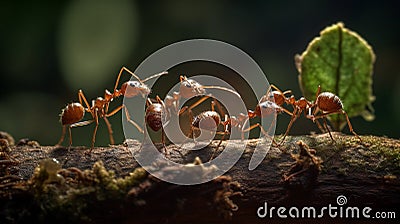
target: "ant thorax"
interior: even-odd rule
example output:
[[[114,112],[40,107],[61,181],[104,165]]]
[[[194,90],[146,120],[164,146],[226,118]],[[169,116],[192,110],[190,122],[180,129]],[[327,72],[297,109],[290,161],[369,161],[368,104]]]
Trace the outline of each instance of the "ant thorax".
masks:
[[[297,106],[302,109],[304,110],[308,108],[306,107],[310,104],[309,103],[304,97],[302,97],[296,102],[296,106]]]
[[[147,95],[151,92],[150,88],[146,85],[138,81],[128,81],[121,86],[121,90],[124,96],[127,97],[133,97],[138,95],[142,95],[143,97]]]
[[[203,95],[206,93],[205,89],[203,88],[201,84],[196,81],[191,79],[187,79],[185,76],[183,79],[181,77],[181,82],[179,92],[182,97],[188,99],[194,97],[194,96]]]
[[[95,101],[94,99],[92,102],[92,107],[97,108],[102,108],[104,105],[104,99],[101,97],[97,97]]]

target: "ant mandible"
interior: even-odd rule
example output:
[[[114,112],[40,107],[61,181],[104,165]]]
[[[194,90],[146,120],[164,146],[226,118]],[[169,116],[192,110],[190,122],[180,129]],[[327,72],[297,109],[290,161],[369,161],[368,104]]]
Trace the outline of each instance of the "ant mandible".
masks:
[[[92,106],[90,106],[82,90],[78,91],[79,104],[78,102],[68,104],[62,111],[60,115],[60,121],[63,127],[62,135],[57,145],[61,145],[64,139],[67,125],[69,129],[69,145],[72,146],[72,137],[71,128],[84,126],[95,122],[96,125],[93,134],[92,138],[91,151],[94,147],[95,140],[99,122],[99,118],[103,118],[107,126],[110,140],[110,144],[114,144],[113,132],[110,123],[107,118],[117,113],[124,107],[127,119],[127,120],[136,127],[139,131],[143,133],[143,131],[138,124],[137,124],[131,119],[127,109],[124,105],[120,105],[109,113],[109,105],[113,99],[123,96],[130,98],[140,95],[145,96],[151,92],[150,88],[144,83],[149,80],[166,74],[169,72],[163,72],[151,76],[143,80],[142,80],[131,71],[125,67],[122,67],[118,75],[113,92],[109,92],[106,88],[104,97],[99,97],[92,101]],[[131,76],[135,77],[138,81],[127,81],[121,85],[121,89],[117,90],[121,76],[124,71],[128,72]],[[80,121],[83,119],[85,112],[89,112],[92,116],[92,120]]]

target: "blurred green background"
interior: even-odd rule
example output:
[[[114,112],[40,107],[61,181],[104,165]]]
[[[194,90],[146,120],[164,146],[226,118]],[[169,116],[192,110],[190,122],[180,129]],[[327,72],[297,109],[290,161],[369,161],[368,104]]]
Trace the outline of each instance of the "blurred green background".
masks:
[[[311,40],[325,27],[342,20],[348,28],[357,32],[372,46],[377,57],[374,70],[375,120],[371,122],[364,121],[361,117],[351,118],[355,130],[360,134],[369,134],[382,135],[399,138],[400,110],[399,98],[400,94],[400,80],[398,64],[400,21],[399,7],[397,2],[391,1],[267,1],[238,2],[205,0],[192,2],[182,0],[156,3],[148,1],[130,1],[126,0],[114,1],[83,1],[2,2],[0,9],[1,32],[0,39],[0,130],[10,132],[16,139],[27,138],[39,141],[42,145],[55,144],[60,137],[61,129],[58,116],[65,104],[77,101],[77,91],[82,88],[89,99],[104,95],[104,89],[112,89],[120,67],[125,66],[133,70],[150,54],[163,47],[178,41],[196,38],[209,38],[223,41],[238,47],[249,54],[262,68],[269,81],[284,89],[291,89],[296,96],[301,96],[293,59],[295,54],[303,52]],[[91,137],[94,125],[73,129],[74,145],[90,145]],[[291,134],[306,134],[317,129],[311,121],[301,118],[293,127]],[[110,118],[114,129],[116,142],[120,143],[124,140],[121,124],[121,113]],[[104,122],[101,122],[96,145],[105,145],[109,143]],[[277,133],[283,133],[289,120],[288,116],[279,116]]]

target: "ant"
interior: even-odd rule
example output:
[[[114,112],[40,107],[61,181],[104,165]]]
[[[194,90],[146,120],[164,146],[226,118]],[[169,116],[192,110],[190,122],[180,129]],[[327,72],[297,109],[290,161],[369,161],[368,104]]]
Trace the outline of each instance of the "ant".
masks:
[[[221,117],[219,113],[215,111],[215,104],[222,113],[222,109],[220,105],[220,104],[213,100],[212,102],[211,100],[211,111],[204,111],[199,114],[193,118],[193,116],[191,116],[191,131],[189,135],[193,137],[194,140],[194,129],[202,129],[210,131],[214,131],[221,123],[224,127],[224,132],[217,132],[217,134],[222,134],[223,136],[223,137],[217,147],[218,148],[221,143],[223,138],[228,133],[227,124],[227,115],[223,115],[225,116],[225,121],[222,121]],[[202,102],[202,99],[198,100]],[[201,122],[201,127],[200,125]]]
[[[202,102],[210,96],[205,96],[199,100],[193,105],[189,109],[189,114],[191,122],[190,123],[190,130],[189,137],[193,138],[193,142],[195,139],[194,130],[203,130],[208,131],[212,134],[214,132],[214,134],[222,135],[222,136],[210,158],[211,161],[213,159],[216,151],[219,147],[227,134],[229,134],[228,127],[228,116],[224,113],[225,120],[223,121],[219,113],[214,110],[216,105],[221,113],[223,112],[221,105],[215,100],[211,100],[211,110],[201,112],[201,113],[194,117],[192,116],[191,109],[195,106]],[[218,125],[222,125],[224,127],[224,131],[217,131]],[[183,142],[181,146],[182,147],[185,142]]]
[[[288,103],[288,99],[285,95],[291,93],[290,89],[284,92],[283,92],[273,85],[270,85],[266,93],[259,101],[254,111],[248,110],[247,118],[242,126],[242,140],[243,138],[243,132],[247,132],[257,127],[259,127],[264,136],[268,136],[268,132],[271,130],[265,131],[265,130],[260,123],[253,124],[248,129],[244,129],[245,122],[248,122],[248,120],[257,117],[265,117],[270,115],[274,113],[279,114],[283,112],[291,116],[294,114],[282,106],[284,103]],[[276,114],[269,128],[270,129],[276,120]],[[278,145],[274,140],[273,138],[273,144]],[[275,89],[272,91],[270,90]]]
[[[232,128],[238,128],[241,133],[241,139],[244,140],[244,133],[249,132],[254,128],[259,127],[264,136],[268,136],[268,132],[271,130],[266,131],[259,122],[255,124],[246,129],[245,128],[246,123],[252,118],[257,117],[255,116],[264,117],[270,115],[273,113],[278,113],[285,112],[292,116],[291,112],[272,101],[267,97],[271,90],[268,90],[266,95],[260,100],[254,111],[248,109],[247,114],[240,113],[238,116],[229,116],[224,114],[222,107],[218,101],[214,100],[211,103],[211,111],[205,111],[194,117],[193,121],[191,123],[191,131],[189,135],[193,137],[194,129],[201,129],[210,131],[214,131],[221,124],[224,128],[224,132],[214,132],[217,134],[222,135],[222,136],[213,153],[211,159],[213,158],[216,151],[219,147],[227,134],[231,133],[230,132],[229,126]],[[217,106],[222,115],[226,119],[222,120],[220,114],[215,111],[215,105]],[[204,101],[205,100],[201,99],[193,105],[195,105]],[[201,127],[199,126],[201,121]],[[271,129],[272,125],[271,123],[270,127]],[[276,144],[274,140],[272,142]]]
[[[195,96],[202,95],[206,94],[206,89],[218,89],[226,91],[234,94],[240,97],[238,93],[230,89],[224,87],[216,86],[203,86],[198,82],[192,79],[189,79],[185,76],[180,76],[180,83],[179,92],[174,92],[172,96],[167,95],[164,101],[158,96],[156,96],[156,102],[153,102],[149,99],[147,99],[147,105],[145,117],[145,122],[153,131],[157,131],[162,130],[162,137],[161,141],[165,149],[165,133],[163,127],[163,121],[167,122],[171,119],[171,115],[174,114],[182,115],[184,112],[188,111],[190,115],[192,114],[191,110],[202,102],[212,96],[210,95],[206,95],[193,105],[189,106],[191,107],[186,106],[179,110],[179,102],[182,97],[187,99],[191,98]]]
[[[271,85],[270,88],[276,89],[270,93],[274,94],[273,95],[275,101],[279,106],[283,108],[283,104],[285,104],[292,105],[293,109],[293,112],[287,114],[291,115],[291,119],[289,123],[286,131],[281,142],[277,145],[281,145],[286,137],[290,129],[294,122],[299,116],[304,110],[304,112],[307,117],[306,110],[311,107],[312,103],[307,100],[303,97],[302,97],[298,100],[296,100],[294,96],[286,97],[286,94],[291,93],[290,89],[284,92],[283,92],[278,88],[274,85]],[[318,125],[320,127],[319,122]]]
[[[168,153],[167,152],[165,144],[165,133],[163,127],[163,121],[166,121],[166,118],[169,117],[168,112],[166,109],[165,105],[161,98],[158,96],[156,96],[156,103],[153,103],[151,99],[147,97],[147,103],[146,101],[147,107],[145,113],[145,122],[152,130],[156,132],[160,130],[161,128],[162,133],[161,138],[161,142],[165,151],[166,155]],[[144,133],[144,138],[146,138],[146,133]],[[168,113],[166,114],[163,113]]]
[[[109,104],[116,98],[123,96],[130,98],[140,95],[144,96],[149,94],[151,91],[149,87],[144,83],[149,80],[166,74],[169,72],[162,72],[151,76],[143,80],[142,80],[131,71],[125,67],[122,67],[118,75],[113,92],[111,92],[106,89],[103,97],[99,97],[92,101],[92,106],[90,106],[82,90],[78,90],[78,96],[79,102],[70,103],[63,109],[60,115],[60,121],[63,127],[62,135],[57,145],[61,145],[64,139],[67,125],[69,129],[69,145],[72,146],[72,139],[71,128],[88,125],[94,122],[96,125],[94,130],[92,139],[91,150],[94,148],[95,139],[99,123],[99,118],[103,118],[107,126],[111,145],[114,144],[113,132],[110,123],[107,118],[117,113],[124,107],[127,119],[127,120],[136,127],[139,131],[143,133],[143,131],[138,124],[131,120],[128,110],[124,105],[120,105],[109,113]],[[127,72],[137,79],[137,81],[128,81],[122,84],[120,90],[117,89],[121,76],[124,71]],[[85,112],[89,112],[92,116],[92,120],[80,121],[83,119]]]
[[[306,118],[310,119],[314,122],[316,122],[319,128],[323,131],[327,131],[329,134],[333,142],[334,140],[328,127],[326,120],[326,116],[333,114],[345,114],[347,122],[351,133],[355,135],[360,141],[362,141],[360,137],[355,133],[353,129],[348,116],[346,112],[344,111],[342,102],[338,96],[330,92],[321,92],[321,87],[319,84],[316,94],[316,102],[311,102],[306,99],[302,97],[297,101],[294,96],[285,99],[286,103],[293,106],[294,110],[293,111],[292,116],[282,140],[279,145],[283,143],[285,138],[289,132],[292,125],[302,112],[304,111]],[[324,129],[322,128],[317,119],[323,119],[324,123]],[[311,112],[313,107],[315,108],[313,112]],[[308,109],[309,114],[305,113]],[[319,111],[321,114],[317,115]]]
[[[261,98],[254,111],[248,109],[247,114],[240,113],[238,116],[229,116],[225,115],[225,120],[222,122],[218,113],[214,111],[214,105],[217,105],[220,111],[223,111],[218,101],[212,101],[212,111],[206,111],[202,113],[195,117],[194,122],[192,122],[192,127],[198,128],[198,121],[202,119],[208,119],[213,118],[216,125],[222,124],[224,127],[224,132],[217,134],[223,134],[222,140],[228,132],[228,126],[238,128],[241,132],[241,139],[244,140],[244,133],[248,132],[257,127],[259,127],[264,136],[267,136],[269,131],[265,131],[265,130],[260,123],[256,123],[245,129],[246,123],[251,119],[255,117],[265,117],[274,113],[280,113],[284,112],[292,116],[293,114],[285,108],[284,109],[283,105],[288,99],[285,95],[292,92],[290,90],[283,92],[273,85],[271,85],[268,89],[265,95]],[[204,101],[206,97],[201,99],[189,108],[189,112],[195,106]],[[217,148],[221,145],[221,140],[217,147]],[[271,92],[271,88],[276,89]],[[273,127],[271,123],[270,128]],[[276,118],[275,116],[274,122]]]

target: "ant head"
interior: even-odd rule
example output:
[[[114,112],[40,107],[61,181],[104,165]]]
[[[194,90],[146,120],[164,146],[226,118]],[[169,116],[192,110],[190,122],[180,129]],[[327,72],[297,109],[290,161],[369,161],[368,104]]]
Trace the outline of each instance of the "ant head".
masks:
[[[255,114],[260,117],[268,116],[269,115],[275,112],[279,112],[281,111],[281,107],[275,103],[270,101],[265,101],[259,104],[258,104],[255,110]]]
[[[148,86],[141,82],[137,81],[130,81],[123,83],[120,90],[123,96],[130,98],[139,95],[139,94],[143,96],[150,94],[151,91]]]
[[[285,103],[286,99],[285,95],[283,95],[285,94],[279,91],[272,91],[270,95],[271,100],[270,101],[274,100],[274,102],[278,105],[283,105]]]
[[[200,83],[192,79],[189,79],[185,76],[180,76],[180,87],[179,92],[181,96],[188,99],[198,95],[203,95],[205,94],[205,90]]]
[[[266,101],[270,101],[274,102],[275,100],[274,94],[273,91],[271,92],[266,93],[268,94],[263,95],[259,101],[259,103]]]

